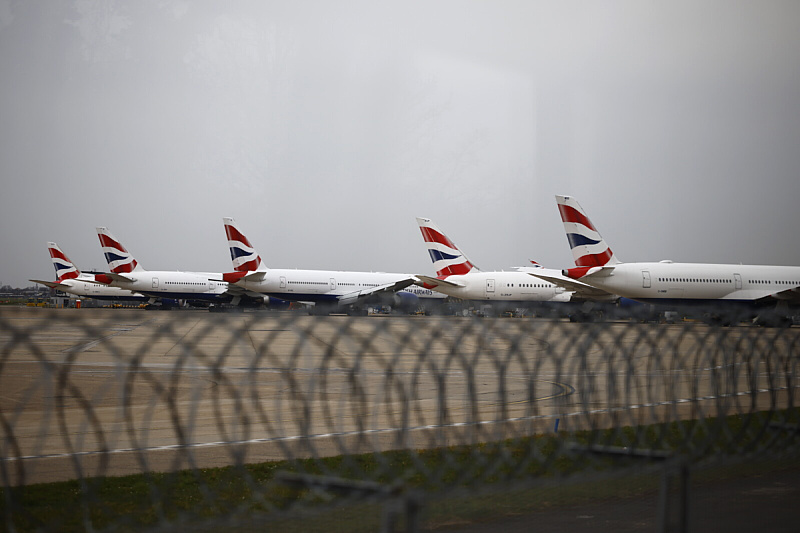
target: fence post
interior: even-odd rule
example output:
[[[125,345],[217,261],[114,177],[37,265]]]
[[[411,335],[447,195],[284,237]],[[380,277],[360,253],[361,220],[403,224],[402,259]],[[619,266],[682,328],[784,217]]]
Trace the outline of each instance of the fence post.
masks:
[[[658,519],[661,533],[686,533],[688,529],[688,502],[689,480],[689,467],[687,461],[683,458],[667,461],[664,466],[659,499]]]

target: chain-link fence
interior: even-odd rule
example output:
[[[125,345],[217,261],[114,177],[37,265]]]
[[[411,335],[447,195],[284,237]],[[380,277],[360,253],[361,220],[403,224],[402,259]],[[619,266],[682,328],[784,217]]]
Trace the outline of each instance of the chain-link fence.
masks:
[[[8,531],[47,530],[254,529],[275,528],[332,531],[456,528],[557,509],[568,504],[595,505],[653,494],[654,506],[637,506],[640,519],[664,530],[686,530],[689,475],[740,476],[747,461],[794,463],[798,439],[796,407],[798,328],[719,327],[693,322],[669,324],[623,320],[579,324],[557,319],[501,318],[304,316],[294,312],[213,314],[200,311],[171,311],[6,309],[0,312],[0,467],[3,526]]]

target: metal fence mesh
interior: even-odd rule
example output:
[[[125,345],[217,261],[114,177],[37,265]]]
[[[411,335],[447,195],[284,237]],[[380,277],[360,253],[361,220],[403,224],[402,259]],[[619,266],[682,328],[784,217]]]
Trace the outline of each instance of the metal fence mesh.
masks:
[[[191,523],[195,529],[271,525],[327,530],[414,529],[476,513],[475,495],[497,508],[515,501],[578,498],[581,490],[603,499],[598,486],[681,479],[681,468],[697,469],[712,464],[739,464],[746,458],[780,459],[797,453],[798,328],[713,327],[700,323],[665,324],[618,321],[582,324],[550,319],[502,318],[302,316],[292,312],[213,314],[197,311],[155,312],[95,309],[73,310],[9,309],[0,311],[0,475],[3,487],[3,517],[5,530],[169,529]],[[447,508],[452,518],[431,516],[432,510]],[[677,470],[664,478],[665,464]]]

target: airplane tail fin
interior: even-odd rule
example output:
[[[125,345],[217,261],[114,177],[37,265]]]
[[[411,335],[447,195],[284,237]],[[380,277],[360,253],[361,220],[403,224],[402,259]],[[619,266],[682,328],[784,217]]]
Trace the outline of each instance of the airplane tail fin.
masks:
[[[224,217],[223,220],[234,270],[237,272],[260,271],[266,271],[266,267],[263,263],[259,255],[247,238],[241,231],[233,218],[228,217]]]
[[[556,199],[575,263],[577,267],[591,267],[610,266],[620,263],[613,252],[591,222],[580,204],[573,197],[556,195]]]
[[[63,252],[55,242],[47,242],[48,250],[52,261],[56,271],[56,280],[59,284],[68,279],[75,279],[80,275],[80,271],[76,266]]]
[[[103,227],[97,227],[96,229],[103,251],[105,257],[112,272],[119,274],[144,270],[135,259],[107,228]]]
[[[454,275],[462,275],[470,272],[479,270],[435,224],[430,219],[418,217],[416,219],[429,252],[432,261],[439,277]]]

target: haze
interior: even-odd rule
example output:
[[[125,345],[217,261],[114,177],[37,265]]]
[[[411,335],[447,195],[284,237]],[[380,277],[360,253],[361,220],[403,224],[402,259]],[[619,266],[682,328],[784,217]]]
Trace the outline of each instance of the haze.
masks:
[[[482,270],[522,266],[532,258],[549,267],[569,267],[572,259],[552,195],[576,196],[622,261],[661,260],[800,265],[800,3],[711,1],[617,2],[384,2],[22,1],[0,0],[0,224],[0,285],[27,286],[29,278],[54,279],[45,242],[56,241],[80,268],[106,270],[94,226],[108,226],[145,268],[228,272],[231,268],[221,217],[236,217],[269,267],[433,273],[414,216],[433,218]]]

